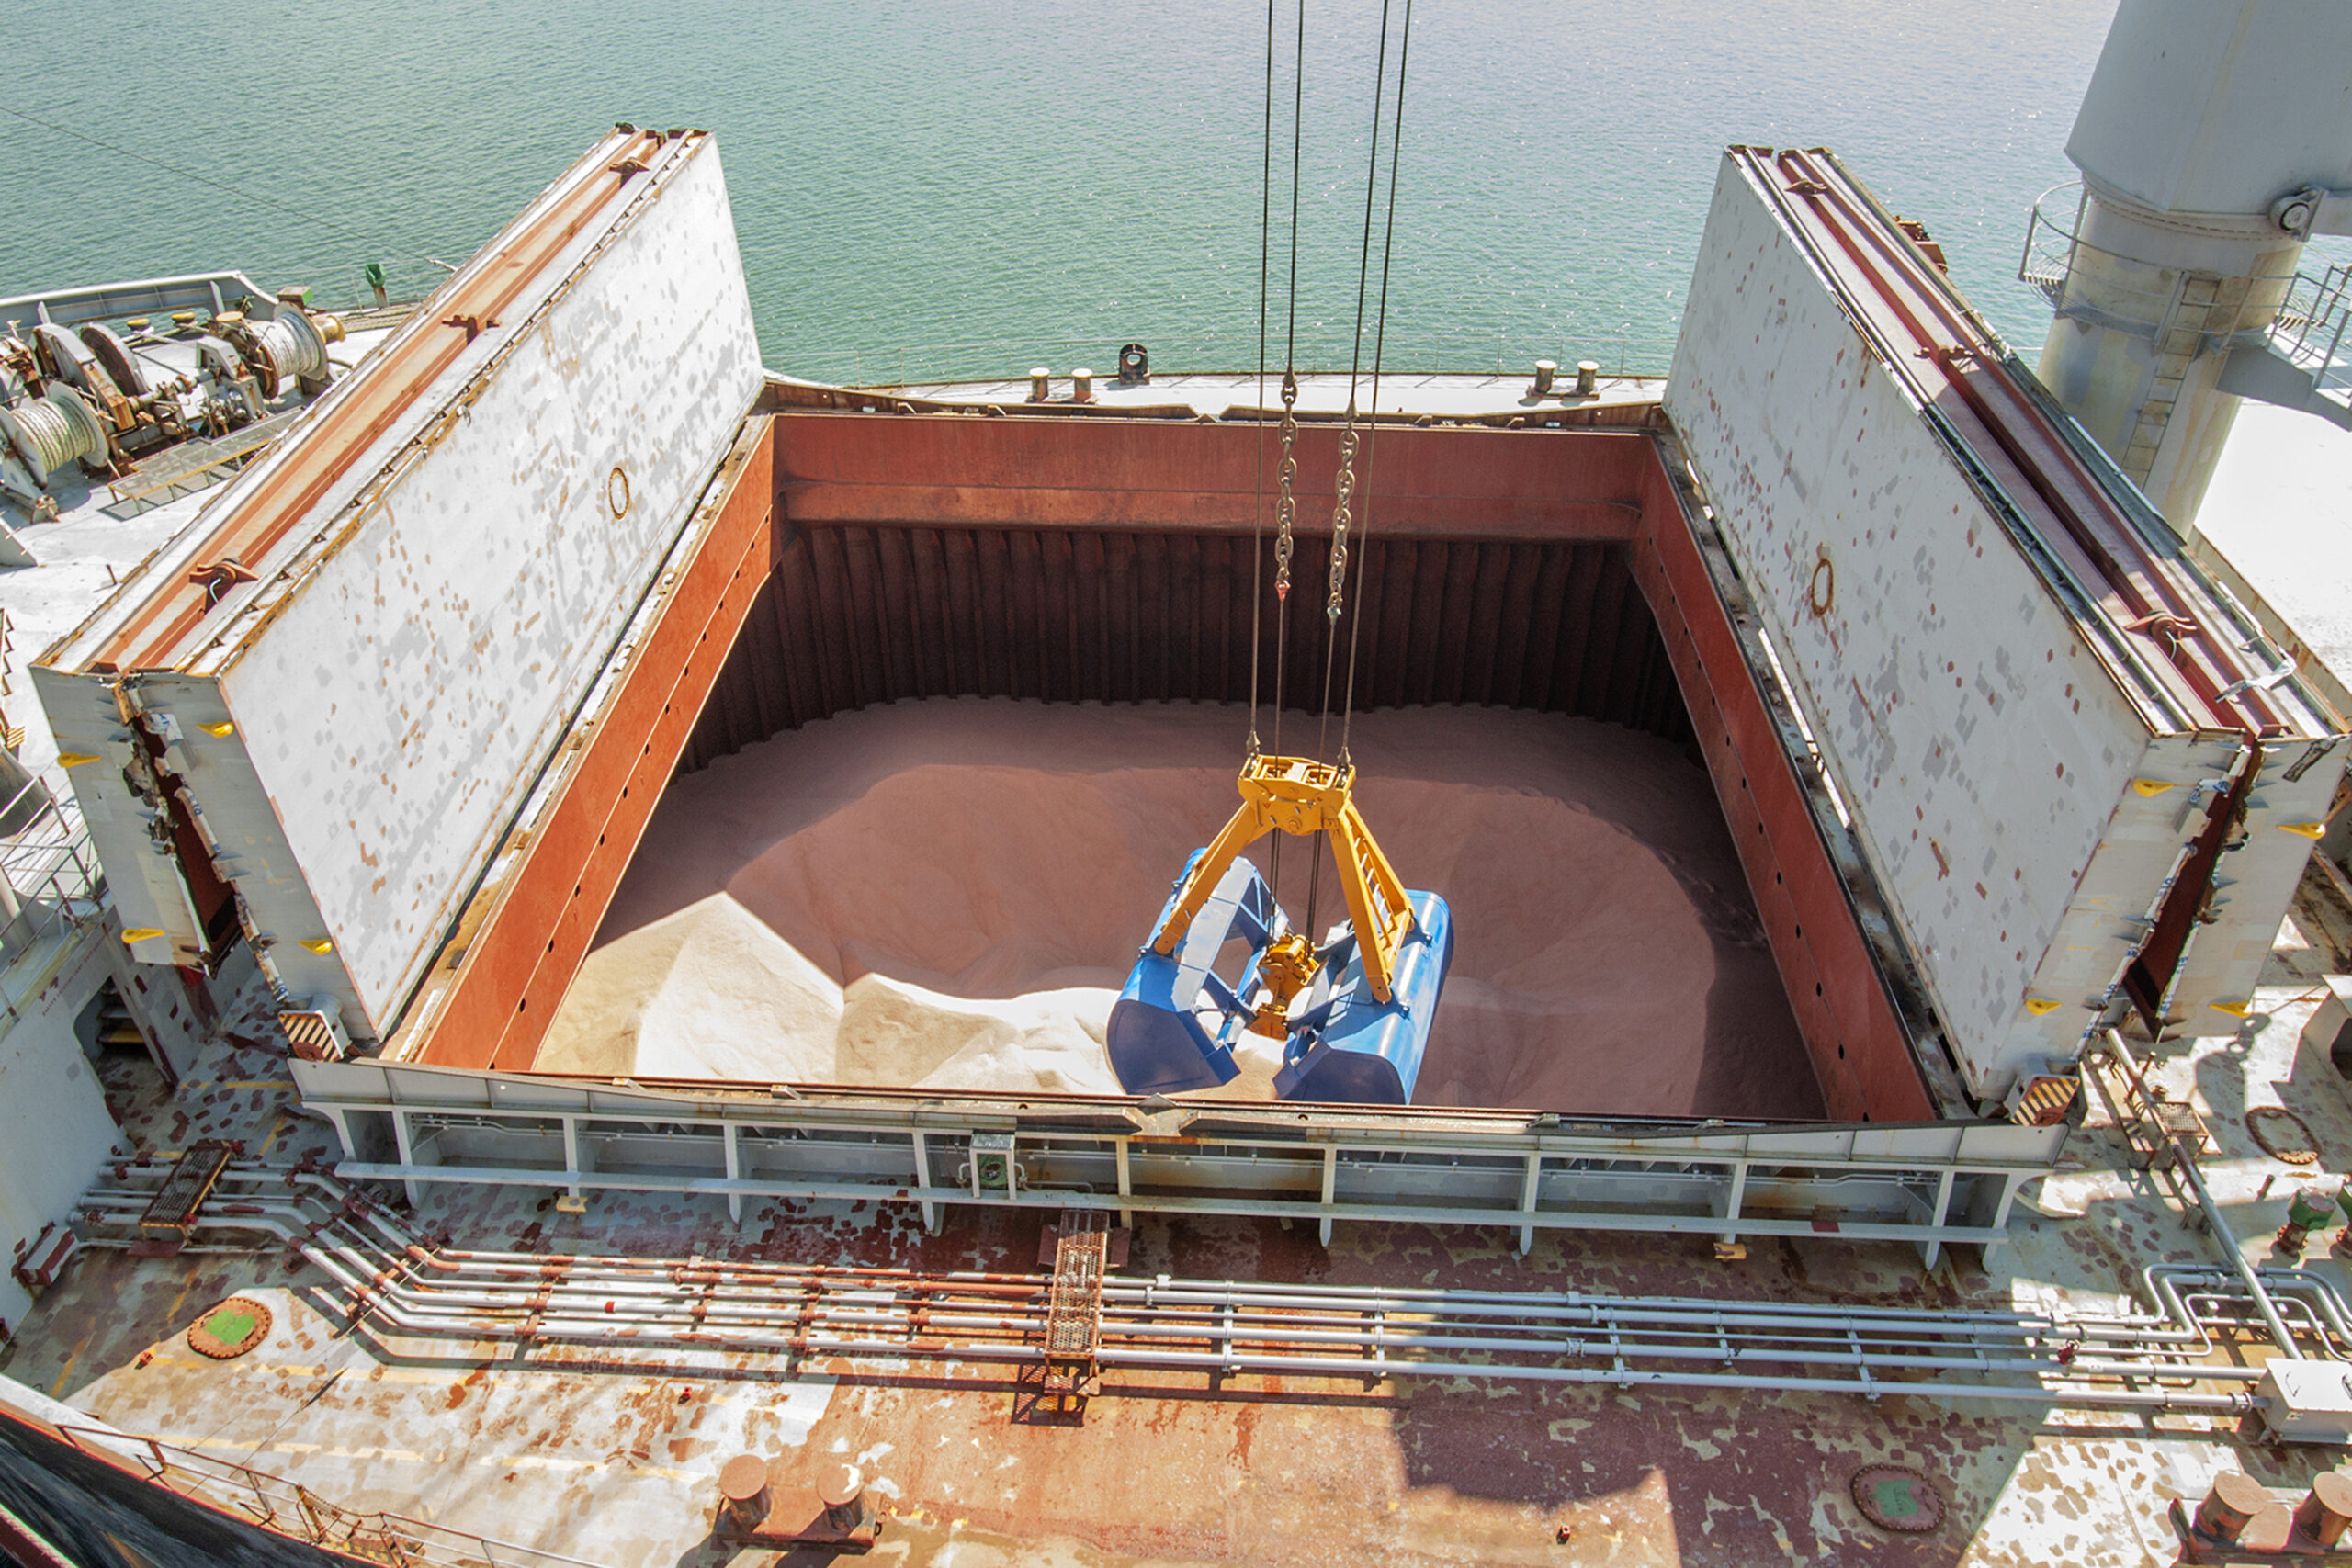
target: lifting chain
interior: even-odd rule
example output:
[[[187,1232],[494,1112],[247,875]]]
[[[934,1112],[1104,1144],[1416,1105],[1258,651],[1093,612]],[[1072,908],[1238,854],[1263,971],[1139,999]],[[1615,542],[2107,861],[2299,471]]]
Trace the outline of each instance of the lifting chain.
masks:
[[[1348,412],[1348,423],[1341,435],[1333,519],[1327,617],[1335,625],[1341,613],[1347,562],[1348,532],[1351,521],[1351,500],[1355,482],[1353,466],[1357,446],[1356,408],[1351,400]]]
[[[1298,395],[1298,384],[1294,371],[1285,369],[1280,394],[1284,410],[1280,427],[1282,456],[1279,470],[1278,530],[1275,550],[1275,585],[1278,602],[1285,602],[1290,585],[1290,569],[1294,550],[1293,527],[1296,513],[1295,490],[1297,469],[1295,449],[1297,429],[1293,411]]]

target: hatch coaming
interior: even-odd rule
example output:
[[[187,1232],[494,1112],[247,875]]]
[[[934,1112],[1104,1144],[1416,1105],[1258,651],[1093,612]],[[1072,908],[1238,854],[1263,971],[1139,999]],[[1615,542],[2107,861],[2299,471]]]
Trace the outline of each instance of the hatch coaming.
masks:
[[[1277,462],[1276,432],[1263,425],[909,412],[785,412],[773,419],[771,571],[741,615],[741,634],[682,755],[685,766],[836,712],[902,698],[965,694],[1064,701],[1244,701],[1248,697],[1250,556],[1257,457]],[[1716,637],[1732,666],[1697,674],[1668,648],[1694,645],[1683,618],[1692,592],[1724,615],[1710,572],[1682,573],[1681,599],[1661,599],[1660,530],[1696,565],[1696,528],[1648,433],[1384,428],[1366,460],[1378,543],[1356,555],[1355,595],[1367,625],[1358,691],[1371,705],[1470,703],[1584,714],[1689,739],[1688,702],[1751,714],[1736,765],[1709,764],[1736,833],[1755,826],[1763,847],[1741,846],[1751,886],[1787,912],[1767,921],[1771,945],[1834,1117],[1921,1121],[1955,1109],[1927,1091],[1913,1048],[1941,1049],[1896,1006],[1880,964],[1901,957],[1865,940],[1850,887],[1860,857],[1832,855],[1757,671],[1733,638]],[[656,646],[700,646],[709,599],[679,587],[674,603],[629,634],[633,669],[581,723],[517,844],[444,961],[440,1002],[392,1044],[394,1059],[477,1069],[531,1071],[538,1032],[585,947],[643,819],[617,810],[621,773],[599,766],[627,682],[671,680]],[[1291,701],[1312,706],[1320,616],[1295,616]],[[1301,432],[1301,490],[1329,482],[1337,467],[1337,431]],[[1295,572],[1319,583],[1329,527],[1303,518]],[[715,510],[752,520],[750,463]],[[1746,797],[1769,769],[1781,776],[1781,804],[1759,815]],[[530,961],[496,977],[483,956],[509,949]],[[594,849],[526,864],[559,840]],[[695,621],[695,637],[677,644],[672,618]],[[646,741],[628,738],[641,772]]]

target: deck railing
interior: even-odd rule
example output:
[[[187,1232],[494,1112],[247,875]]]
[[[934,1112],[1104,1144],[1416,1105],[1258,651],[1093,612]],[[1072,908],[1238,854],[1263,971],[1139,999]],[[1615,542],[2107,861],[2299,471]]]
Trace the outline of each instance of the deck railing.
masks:
[[[1103,384],[1114,377],[1121,345],[1103,337],[1027,342],[973,342],[919,344],[834,354],[813,348],[802,356],[786,351],[777,367],[784,372],[848,386],[888,389],[956,382],[1023,380],[1033,367],[1047,366],[1057,378],[1067,378],[1072,367],[1090,367]],[[1531,369],[1537,358],[1550,358],[1571,371],[1577,360],[1593,360],[1606,376],[1664,375],[1667,365],[1653,344],[1629,337],[1604,335],[1536,344],[1521,331],[1390,344],[1384,378],[1389,380],[1435,374],[1498,375]],[[1254,375],[1258,348],[1254,334],[1208,333],[1177,342],[1148,343],[1155,374]],[[1298,367],[1300,375],[1345,375],[1350,368],[1345,350],[1310,353]],[[1275,344],[1269,385],[1279,379],[1281,347]],[[1361,378],[1370,384],[1369,347]]]
[[[104,1458],[132,1461],[143,1468],[150,1482],[270,1530],[353,1556],[405,1568],[599,1568],[582,1560],[386,1512],[364,1512],[346,1508],[282,1477],[151,1438],[96,1428],[66,1426],[56,1428],[81,1450]]]
[[[2032,209],[2018,269],[2018,279],[2045,297],[2055,313],[2165,340],[2185,307],[2191,273],[2105,250],[2081,238],[2088,199],[2080,182],[2071,182],[2044,192]],[[2352,388],[2352,367],[2342,358],[2352,314],[2352,263],[2335,263],[2319,271],[2275,270],[2248,276],[2245,307],[2233,307],[2229,315],[2236,320],[2269,291],[2280,303],[2267,326],[2240,333],[2230,330],[2207,333],[2199,351],[2220,351],[2240,341],[2268,342],[2274,353],[2312,373],[2320,391],[2340,395]],[[2095,261],[2097,273],[2096,304],[2071,288],[2079,269]]]
[[[65,927],[98,918],[102,910],[103,871],[76,802],[70,795],[45,799],[26,827],[0,841],[0,961],[10,961]],[[44,787],[35,778],[0,807],[0,820],[6,820]]]

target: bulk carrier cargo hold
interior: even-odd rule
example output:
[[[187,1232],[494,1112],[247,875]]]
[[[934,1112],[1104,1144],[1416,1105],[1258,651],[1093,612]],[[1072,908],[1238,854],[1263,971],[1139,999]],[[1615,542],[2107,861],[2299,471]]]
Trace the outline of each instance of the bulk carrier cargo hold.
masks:
[[[2000,340],[1942,274],[1940,250],[1824,149],[1726,151],[1669,375],[1304,376],[1178,373],[1129,344],[1117,375],[857,389],[762,370],[715,140],[620,126],[415,310],[329,314],[227,276],[26,298],[17,491],[57,497],[0,595],[39,653],[21,754],[38,818],[15,837],[10,1097],[51,1129],[9,1162],[14,1354],[0,1400],[0,1550],[82,1561],[712,1561],[796,1539],[929,1561],[1059,1542],[1105,1559],[1289,1561],[1353,1539],[1411,1560],[1581,1560],[1608,1533],[1638,1561],[1755,1561],[1757,1550],[2142,1562],[2165,1511],[2122,1496],[2052,1510],[2025,1477],[2172,1489],[2181,1541],[2254,1526],[2316,1485],[2298,1542],[2325,1526],[2352,1406],[2341,1269],[2240,1245],[2277,1211],[2312,1232],[2352,1121],[2327,1055],[2340,907],[2323,856],[2351,750],[2343,686],[2245,581],[2177,528]],[[1312,873],[1259,845],[1217,888],[1268,887],[1309,939],[1340,908],[1321,987],[1202,1016],[1261,1066],[1205,1092],[1122,1089],[1111,998],[1184,898],[1169,888],[1265,755],[1352,760],[1351,851]],[[1347,984],[1407,1022],[1387,1077],[1317,1074],[1316,1011]],[[1442,998],[1364,933],[1412,896],[1402,941],[1452,931]],[[120,1132],[96,1123],[83,1040],[130,1028],[153,1062],[105,1061]],[[2148,4],[2127,6],[2091,102],[2126,92]],[[165,391],[119,385],[134,356],[175,369]],[[1177,1495],[1122,1495],[1147,1452]],[[2069,1535],[2111,1513],[2140,1544]],[[1249,1461],[1261,1421],[1296,1459]],[[1272,595],[1277,536],[1302,604]]]

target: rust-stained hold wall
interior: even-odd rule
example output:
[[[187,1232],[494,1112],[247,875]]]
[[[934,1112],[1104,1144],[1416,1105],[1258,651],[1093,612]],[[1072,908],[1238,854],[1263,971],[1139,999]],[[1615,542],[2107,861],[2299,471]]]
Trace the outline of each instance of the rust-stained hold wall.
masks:
[[[784,730],[869,704],[937,695],[988,695],[1063,702],[1247,701],[1250,695],[1251,541],[1245,536],[823,526],[799,532],[785,547],[681,761],[686,770]],[[1357,553],[1350,598],[1363,622],[1355,688],[1359,708],[1444,704],[1514,706],[1596,717],[1682,739],[1690,729],[1659,635],[1619,545],[1390,538]],[[1293,709],[1320,711],[1328,642],[1319,591],[1328,569],[1329,540],[1300,540],[1284,662],[1284,703]],[[1261,690],[1274,692],[1274,625],[1267,616]],[[1346,684],[1345,618],[1331,693],[1335,710]]]
[[[976,694],[1064,701],[1249,700],[1253,549],[1261,549],[1262,693],[1276,692],[1272,510],[1281,453],[1275,430],[1249,425],[789,412],[775,419],[780,561],[682,760],[688,769],[770,735],[851,707],[915,696]],[[1489,703],[1601,717],[1680,739],[1689,732],[1662,643],[1627,568],[1652,445],[1642,434],[1382,426],[1361,447],[1347,604],[1363,616],[1356,671],[1359,705]],[[1282,687],[1287,707],[1322,708],[1329,525],[1340,434],[1315,426],[1298,433],[1299,518]],[[1334,707],[1345,693],[1345,645],[1332,676]]]
[[[771,420],[772,505],[761,508],[757,460],[745,462],[722,510],[737,570],[723,592],[730,615],[755,561],[770,562],[677,761],[681,769],[831,714],[899,698],[965,694],[1062,701],[1248,700],[1257,460],[1270,480],[1279,457],[1273,432],[1247,425],[786,412]],[[1706,524],[1688,512],[1648,433],[1383,429],[1365,457],[1372,531],[1354,539],[1348,603],[1363,613],[1356,698],[1364,707],[1468,703],[1582,714],[1691,741],[1710,767],[1832,1116],[1858,1122],[1932,1118],[1909,1034],[1849,899],[1849,874],[1816,818],[1717,585]],[[395,1042],[404,1060],[521,1070],[643,825],[638,793],[694,695],[680,686],[651,739],[610,717],[634,698],[616,696],[581,734],[526,836],[464,928],[431,1024]],[[1301,433],[1301,506],[1283,687],[1293,710],[1320,707],[1330,491],[1338,433]],[[672,658],[673,619],[694,615],[694,666],[734,625],[708,615],[709,592],[687,585],[629,639],[640,650],[628,691]],[[627,740],[628,810],[604,753]],[[1271,603],[1272,536],[1267,534],[1260,580]],[[1262,689],[1276,683],[1270,615]]]
[[[1659,467],[1651,480],[1645,514],[1645,547],[1634,551],[1636,576],[1663,625],[1704,763],[1708,769],[1830,1113],[1841,1120],[1925,1120],[1936,1113],[1896,1006],[1850,906],[1852,892],[1813,811],[1768,690],[1742,649],[1738,616],[1749,606],[1726,603],[1726,588],[1739,594],[1736,575],[1691,498]]]

